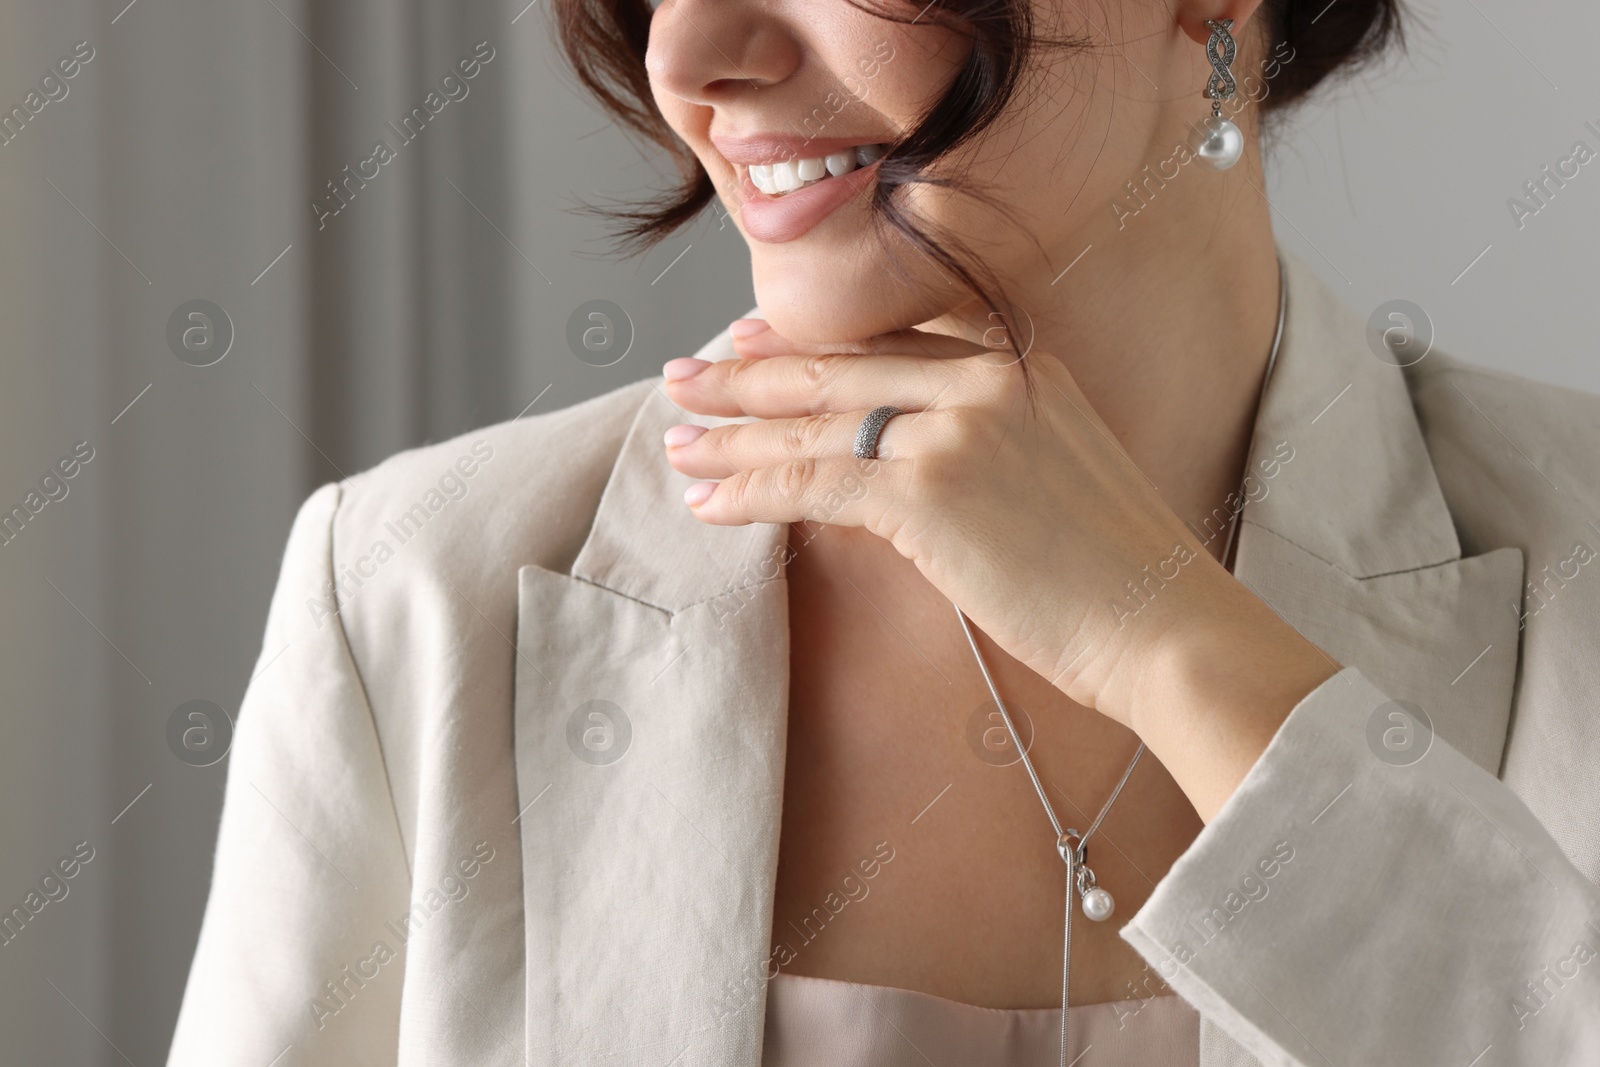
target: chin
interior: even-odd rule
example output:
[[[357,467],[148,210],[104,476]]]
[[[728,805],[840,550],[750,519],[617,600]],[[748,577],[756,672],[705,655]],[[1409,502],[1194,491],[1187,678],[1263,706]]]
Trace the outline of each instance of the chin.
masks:
[[[848,269],[839,269],[838,256],[773,256],[761,248],[752,256],[754,289],[761,314],[776,332],[789,340],[805,343],[835,343],[859,341],[880,334],[911,328],[948,310],[930,300],[928,294],[909,291],[881,256],[854,256]]]

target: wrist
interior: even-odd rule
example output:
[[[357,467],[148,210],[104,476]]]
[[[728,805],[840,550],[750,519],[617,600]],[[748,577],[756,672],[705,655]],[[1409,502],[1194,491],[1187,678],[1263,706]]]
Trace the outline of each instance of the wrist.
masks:
[[[1258,600],[1251,596],[1236,614],[1168,628],[1128,692],[1128,723],[1172,774],[1204,821],[1208,823],[1249,771],[1295,706],[1341,667]]]

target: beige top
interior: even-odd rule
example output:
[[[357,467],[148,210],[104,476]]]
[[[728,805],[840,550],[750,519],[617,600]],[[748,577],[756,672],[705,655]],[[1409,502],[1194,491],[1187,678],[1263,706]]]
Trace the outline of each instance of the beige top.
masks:
[[[768,985],[762,1067],[925,1067],[929,1063],[984,1067],[1055,1067],[1059,1062],[1059,1009],[988,1009],[908,990],[778,973]],[[1069,1062],[1082,1067],[1195,1067],[1198,1061],[1199,1014],[1175,994],[1136,1000],[1070,1007]]]

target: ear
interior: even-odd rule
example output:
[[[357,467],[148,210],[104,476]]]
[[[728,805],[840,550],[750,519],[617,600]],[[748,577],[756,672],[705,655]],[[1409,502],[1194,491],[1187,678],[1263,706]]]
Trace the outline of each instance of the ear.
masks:
[[[1198,44],[1205,45],[1212,33],[1205,20],[1232,19],[1234,23],[1231,31],[1233,36],[1241,42],[1246,39],[1246,29],[1261,5],[1261,0],[1179,0],[1175,14],[1179,25],[1188,36]]]

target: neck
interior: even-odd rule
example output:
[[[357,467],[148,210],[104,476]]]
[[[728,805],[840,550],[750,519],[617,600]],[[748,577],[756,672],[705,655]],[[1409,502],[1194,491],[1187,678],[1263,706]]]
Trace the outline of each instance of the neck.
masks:
[[[1017,329],[1026,333],[1030,319],[1035,333],[1028,357],[1060,359],[1134,462],[1178,515],[1196,530],[1241,487],[1260,390],[1278,323],[1279,279],[1275,248],[1257,155],[1249,151],[1234,169],[1218,174],[1192,163],[1134,218],[1123,218],[1121,228],[1109,214],[1050,252],[1029,283],[1008,285],[1007,293],[1025,313]],[[969,307],[926,324],[922,328],[977,339],[992,322],[981,308]],[[1226,534],[1206,545],[1219,558]]]

